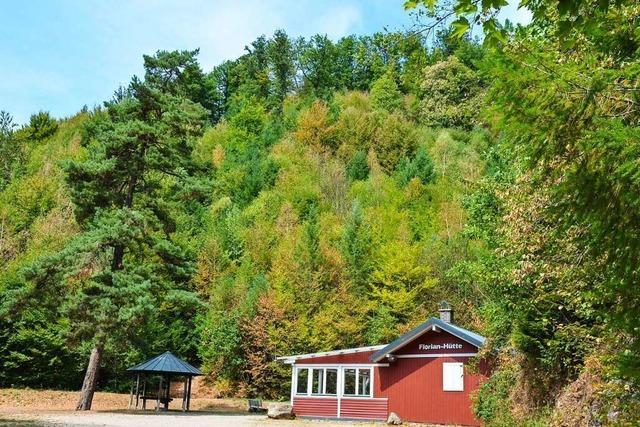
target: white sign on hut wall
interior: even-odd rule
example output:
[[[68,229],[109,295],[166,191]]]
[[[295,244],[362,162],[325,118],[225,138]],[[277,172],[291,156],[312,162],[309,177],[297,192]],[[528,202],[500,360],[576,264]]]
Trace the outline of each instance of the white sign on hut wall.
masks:
[[[463,348],[463,345],[459,343],[452,343],[446,342],[448,343],[436,344],[419,344],[418,346],[418,350],[428,351],[429,350],[459,350]]]

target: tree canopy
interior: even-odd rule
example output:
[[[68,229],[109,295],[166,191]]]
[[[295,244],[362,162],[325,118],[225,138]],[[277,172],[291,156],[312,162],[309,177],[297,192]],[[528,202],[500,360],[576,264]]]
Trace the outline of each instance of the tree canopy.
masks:
[[[420,10],[416,31],[379,33],[333,39],[323,35],[294,39],[281,29],[252,41],[241,56],[204,71],[197,61],[198,51],[161,51],[143,57],[145,75],[118,89],[104,105],[60,121],[40,111],[24,126],[15,126],[9,113],[0,112],[0,386],[76,388],[85,381],[79,408],[88,408],[93,389],[123,390],[123,368],[167,348],[203,368],[217,395],[280,398],[288,394],[290,374],[273,356],[385,343],[436,313],[436,303],[446,298],[456,309],[456,322],[489,337],[481,356],[490,362],[495,372],[474,397],[474,412],[488,425],[635,425],[640,410],[640,295],[637,288],[640,211],[638,203],[640,9],[631,0],[613,3],[587,0],[522,2],[534,15],[528,26],[499,25],[497,15],[507,2],[449,1],[406,1],[407,8]],[[484,38],[471,39],[467,30],[480,24]]]

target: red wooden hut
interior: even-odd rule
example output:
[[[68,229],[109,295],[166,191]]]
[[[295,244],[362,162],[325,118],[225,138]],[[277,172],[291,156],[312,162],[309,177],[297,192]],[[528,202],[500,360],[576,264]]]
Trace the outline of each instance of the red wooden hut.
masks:
[[[389,344],[291,356],[280,357],[279,360],[292,365],[291,403],[297,416],[352,419],[386,420],[390,412],[394,412],[404,420],[416,422],[467,425],[480,425],[472,412],[470,396],[478,387],[485,375],[471,372],[466,366],[471,358],[476,356],[485,339],[477,334],[452,323],[452,312],[448,305],[440,308],[440,318],[431,318]]]

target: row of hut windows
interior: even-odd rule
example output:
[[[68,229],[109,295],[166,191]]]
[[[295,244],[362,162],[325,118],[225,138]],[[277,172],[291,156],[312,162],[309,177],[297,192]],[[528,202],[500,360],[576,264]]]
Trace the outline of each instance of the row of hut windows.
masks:
[[[297,368],[296,377],[296,395],[317,395],[336,396],[341,383],[342,387],[342,391],[341,395],[348,396],[352,396],[371,397],[372,387],[372,368]]]

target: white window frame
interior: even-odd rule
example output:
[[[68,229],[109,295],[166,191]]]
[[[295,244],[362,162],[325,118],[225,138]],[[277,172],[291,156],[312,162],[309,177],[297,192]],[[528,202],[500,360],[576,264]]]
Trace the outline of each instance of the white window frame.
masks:
[[[311,388],[308,394],[312,396],[326,396],[330,397],[337,396],[337,388],[335,393],[327,393],[327,370],[336,370],[336,381],[340,371],[336,368],[328,367],[315,367],[313,368],[308,368],[311,373]],[[321,372],[322,389],[320,393],[317,393],[314,387],[313,376],[315,372]]]
[[[312,375],[311,368],[304,367],[306,368],[295,367],[293,371],[294,371],[293,379],[294,379],[292,386],[293,394],[296,396],[308,396],[310,392],[311,384],[311,373]],[[306,393],[298,393],[298,387],[299,373],[304,370],[308,371],[307,372],[307,378],[306,383],[307,381]]]
[[[340,384],[340,369],[336,367],[326,367],[318,366],[308,367],[294,367],[292,378],[292,386],[293,396],[308,397],[338,397],[338,388]],[[336,393],[327,394],[327,370],[336,370],[337,380],[336,389]],[[306,393],[298,393],[298,376],[300,371],[305,370],[307,371],[307,382]],[[322,393],[316,393],[313,386],[313,380],[314,372],[321,372],[322,380]]]
[[[328,364],[326,365],[294,365],[292,371],[292,377],[291,392],[292,398],[297,397],[330,398],[344,398],[367,399],[372,399],[374,395],[375,373],[374,365],[346,365]],[[356,381],[355,388],[356,394],[344,394],[345,378],[345,370],[352,369],[356,371]],[[327,384],[327,370],[335,369],[337,372],[336,394],[326,394]],[[369,370],[369,376],[370,382],[369,389],[369,393],[364,395],[358,394],[360,383],[360,371]],[[313,393],[313,371],[322,371],[323,385],[322,394]],[[299,372],[303,370],[307,371],[307,382],[306,393],[298,393],[298,380]]]
[[[446,392],[457,392],[464,391],[464,363],[460,362],[442,362],[442,390]],[[461,372],[459,380],[453,377],[458,371]]]
[[[348,398],[372,398],[373,396],[374,382],[373,384],[374,376],[374,371],[373,367],[344,366],[341,371],[343,379],[342,384],[341,395]],[[344,379],[346,370],[355,370],[355,394],[347,394],[344,389],[345,383]],[[369,387],[369,394],[359,394],[360,384],[360,371],[369,371],[369,378],[370,382]]]
[[[311,377],[311,388],[308,392],[312,395],[320,395],[324,394],[324,382],[325,368],[312,368],[310,369]],[[320,393],[317,393],[315,389],[314,378],[314,376],[316,372],[320,372],[319,381],[321,381],[321,389]]]
[[[331,367],[326,367],[322,369],[324,370],[323,377],[323,395],[332,397],[335,396],[337,397],[339,392],[339,382],[340,370],[339,368]],[[327,390],[327,371],[330,370],[335,370],[336,372],[336,392],[334,393],[327,393],[326,388]]]

